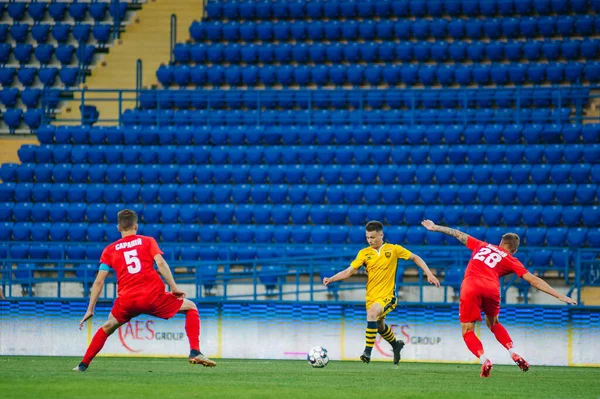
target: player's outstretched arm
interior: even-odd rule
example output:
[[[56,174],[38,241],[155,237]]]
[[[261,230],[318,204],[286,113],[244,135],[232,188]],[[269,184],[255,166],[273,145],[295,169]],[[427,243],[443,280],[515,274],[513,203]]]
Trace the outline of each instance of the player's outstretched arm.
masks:
[[[417,255],[416,256],[413,252],[409,258],[409,260],[412,260],[416,265],[422,269],[426,276],[429,283],[436,286],[436,287],[440,287],[440,285],[439,281],[431,271],[423,259]]]
[[[566,296],[559,293],[555,290],[546,282],[542,279],[529,272],[522,276],[523,279],[539,290],[544,292],[568,304],[577,305],[577,301],[571,298]]]
[[[440,232],[456,238],[463,244],[466,246],[469,235],[460,231],[456,229],[451,228],[437,225],[430,220],[425,220],[421,223],[427,230],[435,232]]]
[[[158,268],[159,273],[163,276],[170,288],[172,294],[178,297],[185,297],[185,293],[179,290],[173,276],[169,266],[165,259],[164,259],[162,255],[158,254],[154,258]]]
[[[329,278],[323,278],[323,283],[326,287],[327,286],[331,283],[337,281],[345,280],[353,275],[357,272],[357,268],[349,267],[343,271],[340,272]]]
[[[96,304],[104,286],[105,280],[109,272],[105,270],[99,270],[95,280],[91,287],[90,292],[90,299],[87,310],[84,316],[81,320],[79,324],[79,328],[82,329],[84,322],[93,317],[95,309]]]

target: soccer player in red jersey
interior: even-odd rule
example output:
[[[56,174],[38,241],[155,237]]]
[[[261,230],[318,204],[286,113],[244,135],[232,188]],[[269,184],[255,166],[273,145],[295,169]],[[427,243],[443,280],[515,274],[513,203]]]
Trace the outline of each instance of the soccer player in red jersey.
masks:
[[[80,323],[80,330],[85,321],[93,317],[95,306],[104,285],[105,280],[111,268],[116,272],[117,278],[118,294],[108,319],[95,334],[80,364],[72,370],[77,371],[85,371],[91,362],[104,345],[108,337],[121,326],[140,314],[146,314],[165,319],[171,319],[177,312],[186,314],[185,329],[190,345],[189,363],[200,364],[206,367],[214,367],[217,363],[200,353],[200,319],[195,303],[185,298],[185,293],[178,289],[168,265],[162,256],[163,252],[159,248],[154,238],[137,234],[138,226],[138,218],[136,212],[125,209],[118,213],[118,229],[121,233],[122,238],[106,247],[101,256],[100,269],[91,289],[89,306]],[[171,292],[167,294],[163,281],[154,268],[155,260],[159,271],[169,285]]]
[[[460,292],[459,315],[462,328],[463,338],[469,350],[480,359],[482,366],[481,377],[489,377],[492,369],[492,363],[485,354],[481,342],[474,332],[475,323],[481,320],[481,311],[485,313],[487,325],[500,343],[509,351],[512,359],[522,371],[528,371],[529,365],[518,353],[513,346],[513,342],[505,328],[499,323],[498,318],[500,307],[500,287],[499,278],[511,273],[515,273],[536,288],[568,304],[577,305],[576,301],[559,293],[543,280],[529,272],[518,259],[513,256],[518,250],[520,239],[518,235],[514,233],[504,234],[499,245],[494,245],[480,241],[458,230],[437,225],[430,220],[423,220],[422,225],[430,231],[444,233],[456,238],[473,252],[465,272]]]

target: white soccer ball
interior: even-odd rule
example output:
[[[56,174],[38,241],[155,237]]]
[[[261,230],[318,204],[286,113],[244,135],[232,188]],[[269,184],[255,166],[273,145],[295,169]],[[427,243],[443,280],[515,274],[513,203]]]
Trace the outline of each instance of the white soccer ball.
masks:
[[[309,350],[307,356],[307,360],[311,367],[316,368],[322,368],[327,365],[329,361],[328,355],[326,349],[320,346],[315,346]]]

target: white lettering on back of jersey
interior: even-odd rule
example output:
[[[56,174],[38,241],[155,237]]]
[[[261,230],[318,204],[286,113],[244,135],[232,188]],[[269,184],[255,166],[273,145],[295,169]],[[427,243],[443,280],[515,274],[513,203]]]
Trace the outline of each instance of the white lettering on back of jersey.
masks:
[[[120,243],[115,246],[115,250],[125,249],[132,248],[143,244],[141,238],[139,238],[134,240],[133,241]]]
[[[504,252],[495,247],[490,244],[489,244],[485,247],[488,248],[502,256],[504,258],[508,255]]]

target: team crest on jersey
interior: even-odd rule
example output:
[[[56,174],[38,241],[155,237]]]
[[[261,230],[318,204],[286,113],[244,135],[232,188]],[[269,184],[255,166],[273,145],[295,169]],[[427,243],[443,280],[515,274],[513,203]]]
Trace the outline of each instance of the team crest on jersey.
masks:
[[[389,252],[385,252],[385,254],[386,258],[390,258],[391,256],[391,252],[387,251]]]

